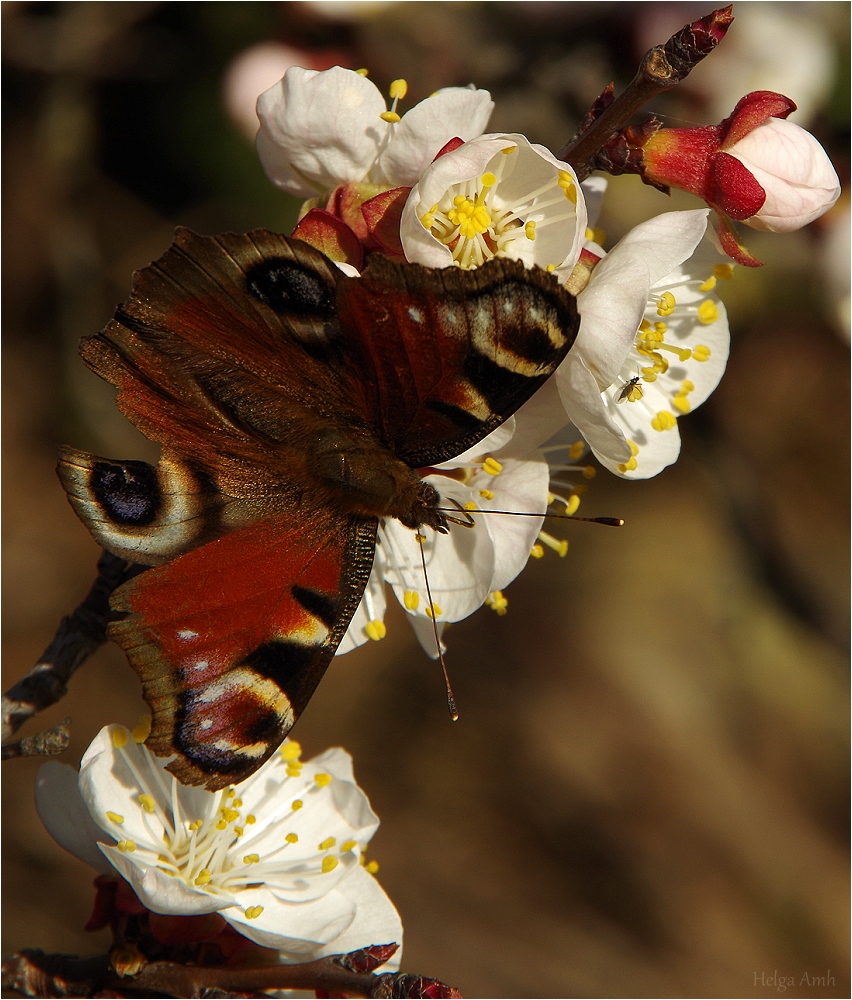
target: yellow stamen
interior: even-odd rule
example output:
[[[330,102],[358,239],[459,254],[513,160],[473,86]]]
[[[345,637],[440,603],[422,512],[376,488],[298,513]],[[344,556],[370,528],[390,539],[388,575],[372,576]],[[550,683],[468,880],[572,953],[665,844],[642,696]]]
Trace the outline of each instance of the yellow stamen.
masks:
[[[651,424],[652,428],[658,431],[663,431],[671,429],[676,426],[676,417],[669,411],[659,411],[657,415],[652,419]]]
[[[706,281],[699,286],[699,290],[703,293],[707,293],[711,291],[716,287],[717,283],[717,279],[715,276],[711,275]]]
[[[368,638],[374,641],[378,641],[382,639],[386,636],[386,627],[383,621],[375,619],[367,623],[364,627],[364,631]]]
[[[718,309],[714,302],[709,299],[704,299],[698,307],[697,313],[699,321],[704,325],[708,325],[717,321],[719,317]]]
[[[479,490],[479,495],[484,499],[489,500],[493,500],[495,496],[494,492],[490,490],[486,489]]]
[[[111,731],[111,737],[113,745],[116,749],[120,749],[126,746],[129,741],[129,735],[127,730],[122,726],[114,726]]]
[[[302,808],[304,804],[301,799],[295,799],[291,804],[291,810],[296,811]]]
[[[544,531],[540,531],[538,537],[542,542],[556,552],[560,557],[564,557],[568,551],[569,544],[567,539],[557,539]]]
[[[733,277],[734,269],[734,265],[727,263],[714,265],[713,274],[718,280],[724,281],[729,280]]]
[[[142,717],[132,731],[132,739],[138,744],[144,743],[150,734],[152,722],[151,716],[147,715]]]
[[[570,460],[576,462],[582,457],[586,449],[586,443],[582,440],[578,440],[571,445],[568,452]]]
[[[331,855],[324,857],[321,864],[321,869],[323,873],[328,873],[334,870],[338,864],[338,859]]]
[[[299,838],[297,834],[291,832],[286,835],[284,839],[288,843],[293,844],[298,842]]]
[[[107,811],[106,816],[110,821],[118,825],[122,825],[125,821],[124,817],[121,815],[111,811]]]
[[[500,616],[506,615],[508,607],[508,601],[501,591],[494,591],[487,596],[486,600],[486,604]]]
[[[280,755],[284,761],[293,761],[298,759],[302,752],[301,744],[297,741],[293,740],[289,740],[282,745],[280,751]]]
[[[358,75],[365,77],[369,76],[369,70],[365,68],[360,68],[355,71]]]
[[[536,237],[536,224],[535,220],[530,220],[526,222],[524,229],[526,238],[531,241],[535,241]]]
[[[243,863],[247,865],[252,864],[259,863],[260,859],[259,855],[256,853],[255,853],[244,856]]]
[[[323,851],[328,850],[336,844],[336,838],[332,837],[328,837],[318,844],[318,850]]]
[[[391,111],[382,112],[379,117],[384,121],[388,123],[397,123],[401,120],[401,116],[395,112]]]
[[[575,493],[569,497],[565,504],[565,513],[569,515],[569,516],[575,514],[579,507],[581,502],[580,497]]]
[[[341,845],[340,849],[341,853],[345,853],[350,851],[357,847],[357,841],[351,839],[346,841]]]
[[[657,314],[660,316],[669,316],[674,313],[676,306],[676,301],[673,293],[666,291],[660,297],[657,308]]]
[[[436,604],[432,602],[425,610],[427,616],[434,620],[443,613],[442,609]]]
[[[530,557],[539,559],[542,558],[545,554],[543,546],[539,544],[534,544],[530,551]]]
[[[420,599],[418,593],[413,591],[408,590],[404,592],[404,607],[409,611],[414,611],[418,608]]]
[[[378,862],[374,861],[370,861],[364,865],[365,870],[370,874],[374,875],[378,872],[379,868]]]
[[[200,885],[204,885],[209,883],[212,878],[212,872],[207,868],[201,870],[195,879],[193,884]]]
[[[324,787],[330,784],[332,780],[332,776],[327,773],[320,773],[314,776],[314,780],[315,784],[320,787]]]
[[[143,793],[138,796],[138,800],[143,809],[148,813],[154,813],[156,809],[156,804],[154,799],[149,795]]]
[[[247,919],[255,919],[260,916],[264,909],[263,905],[257,905],[246,908],[244,912]]]
[[[389,90],[389,94],[392,99],[397,100],[404,99],[407,93],[408,87],[407,81],[404,79],[396,79],[390,85]]]
[[[709,346],[701,344],[703,345],[698,345],[692,349],[692,356],[695,361],[700,362],[706,362],[711,357],[711,350]]]
[[[502,464],[492,456],[488,456],[483,463],[482,467],[484,472],[488,475],[493,477],[499,475],[503,468]]]

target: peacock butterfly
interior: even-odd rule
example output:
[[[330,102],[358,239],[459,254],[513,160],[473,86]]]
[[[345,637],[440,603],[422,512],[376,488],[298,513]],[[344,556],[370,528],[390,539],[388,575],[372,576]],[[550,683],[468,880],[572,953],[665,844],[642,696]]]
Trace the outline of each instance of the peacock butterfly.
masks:
[[[449,530],[438,492],[417,473],[464,452],[509,417],[553,373],[575,340],[579,322],[575,299],[544,271],[499,258],[474,271],[433,270],[374,256],[361,277],[349,277],[312,246],[266,231],[203,237],[181,228],[166,254],[135,274],[131,294],[102,332],[81,341],[81,356],[92,370],[118,388],[117,406],[149,439],[162,445],[159,464],[108,460],[66,446],[57,470],[74,508],[101,546],[148,568],[115,590],[111,634],[139,674],[153,718],[148,745],[159,756],[175,755],[168,767],[181,781],[214,789],[243,780],[271,755],[302,712],[348,627],[371,572],[379,518],[394,518],[412,529]]]

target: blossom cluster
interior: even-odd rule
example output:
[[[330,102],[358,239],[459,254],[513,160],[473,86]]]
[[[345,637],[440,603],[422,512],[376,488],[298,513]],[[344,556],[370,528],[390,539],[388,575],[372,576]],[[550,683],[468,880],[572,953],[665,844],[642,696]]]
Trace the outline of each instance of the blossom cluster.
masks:
[[[549,548],[564,555],[567,546],[542,528],[549,509],[573,516],[596,462],[625,480],[654,477],[677,459],[680,449],[679,420],[706,400],[723,376],[729,349],[728,321],[718,293],[738,263],[755,264],[733,235],[731,219],[776,232],[799,227],[827,211],[838,195],[837,178],[816,140],[786,119],[794,105],[780,95],[750,94],[721,126],[653,131],[629,150],[645,179],[659,187],[679,186],[704,199],[701,209],[665,213],[637,226],[607,251],[597,223],[607,183],[599,176],[581,180],[570,164],[519,134],[485,132],[493,106],[489,93],[469,87],[443,89],[402,114],[407,84],[395,81],[388,102],[364,74],[337,67],[323,72],[294,68],[258,99],[258,155],[272,183],[305,202],[294,235],[318,247],[349,274],[357,277],[371,253],[433,268],[475,268],[502,257],[547,270],[576,298],[581,323],[576,341],[555,375],[525,406],[472,450],[422,474],[459,511],[524,514],[476,518],[476,530],[424,537],[393,520],[381,524],[373,572],[339,652],[385,636],[386,588],[393,590],[426,650],[435,656],[443,625],[466,617],[484,604],[504,614],[504,590],[529,561]],[[54,838],[101,873],[99,887],[115,907],[181,919],[215,916],[253,945],[274,949],[281,962],[300,962],[401,940],[401,921],[363,856],[379,822],[353,778],[351,760],[339,749],[303,763],[298,744],[290,740],[247,781],[216,793],[180,785],[143,745],[146,732],[109,726],[97,736],[77,771],[58,763],[44,765],[36,792],[40,815]],[[707,225],[711,208],[720,219],[720,237]]]
[[[493,104],[487,91],[465,88],[443,89],[401,114],[408,85],[399,79],[390,86],[390,106],[366,75],[338,67],[322,72],[294,67],[258,99],[258,152],[268,176],[280,189],[305,200],[295,235],[318,247],[350,274],[358,274],[370,252],[434,268],[475,268],[499,256],[548,270],[576,296],[581,322],[577,340],[553,380],[511,419],[471,451],[428,473],[441,496],[470,510],[527,512],[531,517],[478,517],[476,532],[455,532],[452,545],[433,537],[422,540],[396,522],[382,523],[373,575],[339,653],[384,635],[385,585],[391,586],[425,648],[436,656],[434,625],[463,619],[485,603],[502,612],[506,606],[503,590],[545,545],[565,551],[541,526],[551,503],[572,514],[593,468],[587,453],[616,476],[633,480],[653,477],[676,460],[680,450],[679,419],[705,401],[721,379],[728,358],[729,329],[719,290],[739,263],[755,263],[733,238],[729,217],[775,232],[800,227],[827,210],[839,194],[837,179],[824,152],[808,133],[785,119],[795,105],[780,95],[750,94],[721,126],[657,131],[645,140],[641,170],[650,184],[681,187],[702,197],[708,207],[662,214],[636,227],[607,252],[595,227],[607,181],[595,175],[582,183],[570,165],[519,134],[485,132]],[[710,207],[720,216],[720,239],[707,224]],[[420,545],[427,561],[430,595],[425,592]]]

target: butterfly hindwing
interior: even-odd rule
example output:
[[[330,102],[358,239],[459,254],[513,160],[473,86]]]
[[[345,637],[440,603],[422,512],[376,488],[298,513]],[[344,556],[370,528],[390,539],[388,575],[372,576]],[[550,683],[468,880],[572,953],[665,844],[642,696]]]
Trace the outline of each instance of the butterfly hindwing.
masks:
[[[303,710],[342,637],[360,599],[372,565],[376,520],[341,517],[318,511],[298,525],[278,517],[236,531],[131,580],[115,593],[112,607],[128,616],[110,627],[110,635],[121,645],[143,682],[145,696],[153,714],[148,746],[159,755],[178,755],[169,767],[181,781],[215,789],[247,777],[274,751]]]

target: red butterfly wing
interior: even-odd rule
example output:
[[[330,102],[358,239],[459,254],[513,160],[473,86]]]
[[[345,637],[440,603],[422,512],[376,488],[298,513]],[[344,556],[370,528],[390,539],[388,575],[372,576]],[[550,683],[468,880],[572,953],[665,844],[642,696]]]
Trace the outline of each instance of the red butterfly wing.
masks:
[[[153,716],[149,747],[160,755],[178,754],[168,768],[183,782],[216,788],[243,780],[270,756],[306,705],[344,633],[369,576],[374,552],[376,521],[335,516],[319,509],[297,524],[290,517],[271,518],[225,536],[134,578],[116,592],[113,608],[132,614],[111,627],[111,635],[121,644],[141,677]]]

